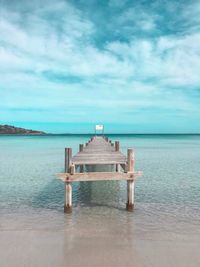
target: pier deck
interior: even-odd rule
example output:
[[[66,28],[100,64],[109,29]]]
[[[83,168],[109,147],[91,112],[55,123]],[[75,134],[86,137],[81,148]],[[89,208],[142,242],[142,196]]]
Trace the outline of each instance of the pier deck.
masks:
[[[123,155],[120,151],[116,151],[114,146],[109,142],[107,142],[104,138],[100,136],[96,136],[89,142],[87,146],[84,147],[82,151],[81,151],[72,158],[72,162],[75,164],[89,164],[87,165],[94,164],[125,164],[127,160],[125,155]]]
[[[85,145],[80,144],[78,153],[72,157],[72,148],[65,148],[65,172],[58,175],[61,180],[65,183],[65,203],[64,208],[65,212],[71,212],[72,206],[72,190],[71,183],[74,182],[88,181],[123,180],[127,180],[127,194],[128,192],[127,209],[129,210],[133,210],[134,204],[134,181],[137,176],[141,176],[143,174],[140,172],[136,172],[134,169],[134,154],[133,149],[128,149],[126,157],[120,150],[119,142],[115,140],[115,144],[110,140],[106,137],[100,136],[93,136]],[[95,167],[102,166],[104,170],[108,168],[108,171],[95,171]]]

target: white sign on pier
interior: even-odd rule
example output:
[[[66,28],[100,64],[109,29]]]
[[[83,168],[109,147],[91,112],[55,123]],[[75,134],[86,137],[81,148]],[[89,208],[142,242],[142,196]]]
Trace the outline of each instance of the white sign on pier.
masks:
[[[100,131],[101,131],[103,135],[104,133],[104,125],[100,124],[96,125],[95,126],[95,134]]]
[[[96,125],[95,129],[98,130],[99,130],[103,131],[104,127],[103,125]]]

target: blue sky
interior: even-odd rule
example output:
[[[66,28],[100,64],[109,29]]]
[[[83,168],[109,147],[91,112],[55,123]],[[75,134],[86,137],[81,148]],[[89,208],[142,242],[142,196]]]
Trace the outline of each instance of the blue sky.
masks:
[[[99,1],[85,0],[68,1],[60,0],[55,1],[21,0],[0,0],[0,123],[6,123],[24,127],[39,129],[51,132],[84,132],[93,131],[93,125],[97,123],[105,123],[108,131],[115,132],[160,133],[170,132],[181,133],[200,133],[200,1],[180,0],[147,1],[141,0],[130,1],[122,0]]]

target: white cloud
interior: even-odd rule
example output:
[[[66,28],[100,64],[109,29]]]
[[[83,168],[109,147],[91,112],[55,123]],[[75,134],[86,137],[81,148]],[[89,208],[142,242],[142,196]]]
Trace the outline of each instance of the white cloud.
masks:
[[[185,93],[186,88],[195,88],[200,85],[200,56],[199,52],[200,32],[195,32],[185,35],[158,36],[153,38],[130,35],[128,42],[115,40],[98,47],[93,40],[97,33],[97,29],[93,22],[80,11],[65,1],[52,3],[35,10],[24,19],[17,13],[5,11],[1,17],[0,26],[0,92],[5,101],[0,106],[6,108],[34,107],[33,97],[37,99],[37,108],[47,107],[51,110],[61,109],[58,114],[62,113],[61,120],[70,113],[69,109],[83,108],[83,117],[87,119],[88,109],[94,110],[98,107],[102,112],[102,116],[106,116],[106,110],[111,118],[116,114],[124,114],[129,120],[134,112],[152,108],[169,109],[175,108],[183,112],[193,112],[197,110]],[[157,15],[144,11],[138,14],[136,9],[132,8],[125,12],[117,19],[119,24],[126,26],[128,20],[128,27],[135,27],[147,32],[155,30],[157,26]],[[80,77],[81,82],[77,84],[71,84],[66,81],[60,83],[49,79],[43,74],[48,71],[55,75]],[[182,87],[182,91],[170,93],[171,90]],[[2,88],[8,90],[1,92]],[[21,91],[21,96],[17,96]]]

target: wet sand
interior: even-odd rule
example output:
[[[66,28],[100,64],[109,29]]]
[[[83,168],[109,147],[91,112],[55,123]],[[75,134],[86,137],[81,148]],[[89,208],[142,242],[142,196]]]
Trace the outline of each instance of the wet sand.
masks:
[[[200,266],[200,258],[199,249],[200,241],[197,237],[177,236],[175,235],[162,237],[158,235],[149,235],[149,237],[139,238],[128,237],[124,238],[120,233],[117,235],[110,234],[101,236],[98,232],[79,232],[71,234],[67,231],[37,231],[21,231],[0,231],[0,255],[1,267],[37,267],[42,267],[46,266],[50,267],[75,266],[138,266],[183,266]]]
[[[138,203],[134,212],[128,212],[123,209],[112,208],[103,206],[85,207],[74,207],[72,214],[65,214],[61,211],[45,210],[47,211],[31,209],[30,213],[22,214],[12,214],[1,217],[0,234],[0,267],[42,267],[46,266],[51,267],[83,267],[96,267],[147,266],[157,267],[164,266],[177,267],[200,266],[200,255],[199,251],[200,243],[200,233],[198,221],[185,220],[183,221],[177,211],[173,211],[176,216],[168,212],[162,214],[163,206],[151,205],[144,205]],[[147,216],[148,210],[154,211],[156,215]]]

